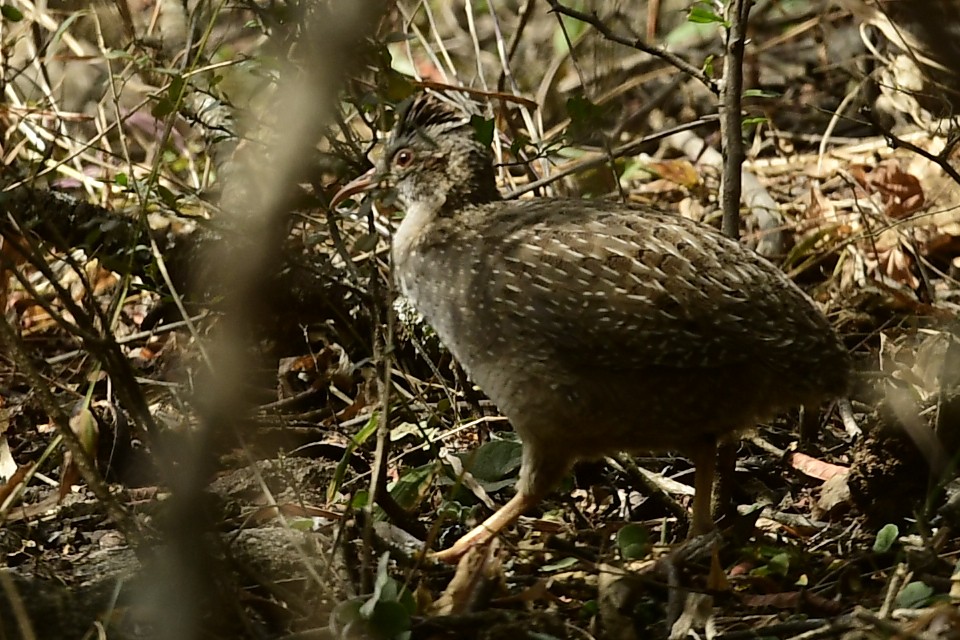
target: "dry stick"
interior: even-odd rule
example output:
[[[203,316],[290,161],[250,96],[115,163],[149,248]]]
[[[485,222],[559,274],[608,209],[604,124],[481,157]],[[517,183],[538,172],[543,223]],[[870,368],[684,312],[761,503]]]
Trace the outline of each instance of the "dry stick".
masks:
[[[643,490],[647,498],[664,508],[680,523],[684,522],[688,517],[687,510],[670,495],[671,490],[681,489],[659,474],[648,471],[639,466],[631,456],[623,454],[618,455],[606,458],[607,463],[628,475],[631,483]],[[686,495],[692,494],[692,490],[686,485],[681,485]]]
[[[721,92],[720,126],[724,160],[720,198],[723,215],[722,230],[728,237],[739,239],[739,211],[741,191],[741,169],[744,159],[741,113],[743,78],[743,59],[748,15],[753,0],[733,0],[728,6],[726,19],[729,25],[727,29],[726,50],[723,66],[723,84]]]
[[[723,83],[721,93],[720,118],[721,139],[724,159],[721,184],[722,232],[735,240],[739,239],[741,188],[741,174],[744,157],[742,134],[741,109],[743,78],[742,68],[748,15],[753,0],[733,0],[727,7],[726,53],[723,64]],[[717,476],[712,503],[714,513],[728,511],[732,498],[738,442],[719,442],[716,453],[718,461]]]
[[[379,303],[384,294],[375,258],[371,263],[370,278],[372,317],[377,319],[373,324],[373,358],[377,371],[377,386],[381,405],[377,433],[376,446],[368,493],[369,499],[364,507],[363,536],[364,543],[361,549],[361,562],[365,570],[361,571],[361,593],[368,593],[372,591],[372,575],[369,569],[374,566],[373,552],[374,522],[373,506],[377,502],[394,504],[387,490],[387,461],[389,457],[390,407],[390,393],[392,386],[391,372],[393,359],[393,340],[395,316],[392,301],[388,291],[385,309],[381,309]],[[369,228],[373,233],[374,223],[372,210],[368,217]],[[384,328],[380,321],[385,313],[386,317]]]
[[[910,572],[906,564],[900,562],[897,566],[895,570],[889,579],[883,602],[878,613],[878,617],[884,619],[888,619],[892,611],[897,597],[901,590],[902,586],[906,584],[910,577]]]
[[[784,640],[823,640],[827,638],[839,638],[843,633],[857,627],[849,615],[844,617],[827,620],[814,618],[803,620],[797,620],[773,624],[754,629],[737,629],[717,634],[715,640],[761,640],[767,638],[784,638]],[[797,634],[788,636],[786,634]]]
[[[904,148],[915,153],[936,164],[960,186],[960,173],[949,162],[950,154],[957,141],[957,137],[952,137],[942,151],[938,154],[934,154],[911,142],[897,136],[887,129],[882,126],[877,118],[872,117],[873,123],[881,132],[888,142],[893,148]]]
[[[649,0],[647,10],[647,15],[646,36],[648,40],[652,42],[656,38],[657,26],[660,10],[660,0]]]
[[[258,317],[278,312],[266,304],[270,277],[280,264],[288,217],[296,192],[295,185],[308,179],[309,163],[303,162],[333,120],[337,93],[345,76],[360,62],[355,45],[372,32],[382,8],[378,2],[364,3],[337,2],[320,4],[308,17],[298,50],[301,66],[285,65],[268,109],[284,115],[273,119],[264,161],[264,147],[249,143],[238,148],[236,167],[224,185],[222,206],[229,216],[222,222],[232,233],[206,256],[207,284],[225,289],[222,303],[223,317],[209,343],[214,370],[201,372],[197,388],[204,391],[198,411],[202,421],[194,437],[197,447],[182,452],[175,519],[184,531],[172,531],[168,584],[160,605],[179,612],[172,631],[187,633],[203,614],[189,598],[214,577],[201,573],[207,560],[199,555],[205,538],[204,522],[189,522],[185,516],[200,512],[200,490],[208,478],[210,460],[202,450],[215,434],[226,434],[249,411],[250,399],[244,390],[254,363],[251,351]],[[180,590],[172,593],[174,579]],[[176,637],[168,629],[164,637]]]
[[[920,632],[915,632],[908,627],[880,617],[869,610],[860,606],[856,606],[853,616],[858,620],[872,625],[876,630],[880,631],[883,637],[893,637],[904,638],[908,640],[932,640],[932,635]]]
[[[837,404],[839,414],[846,433],[851,438],[857,438],[863,435],[862,429],[857,423],[854,415],[852,406],[849,399],[840,399]]]

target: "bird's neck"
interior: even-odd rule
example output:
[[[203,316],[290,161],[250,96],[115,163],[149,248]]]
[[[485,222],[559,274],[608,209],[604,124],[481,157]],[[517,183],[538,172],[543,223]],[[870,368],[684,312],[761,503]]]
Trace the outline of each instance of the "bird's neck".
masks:
[[[443,201],[429,200],[422,200],[406,208],[404,217],[392,238],[392,252],[394,264],[401,268],[411,260],[417,258],[424,240],[429,237],[438,218],[438,211],[444,207]]]
[[[451,160],[449,175],[450,182],[447,186],[444,201],[438,209],[439,215],[443,217],[455,217],[458,211],[471,205],[480,205],[501,200],[502,197],[497,186],[493,159],[487,150],[483,149]],[[460,176],[463,180],[457,181],[453,176]]]

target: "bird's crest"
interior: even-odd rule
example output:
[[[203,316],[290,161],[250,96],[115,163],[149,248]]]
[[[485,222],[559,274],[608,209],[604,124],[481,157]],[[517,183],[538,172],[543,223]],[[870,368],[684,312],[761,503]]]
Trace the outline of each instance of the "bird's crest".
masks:
[[[404,139],[419,134],[429,138],[438,134],[459,128],[469,123],[469,118],[455,111],[450,107],[437,99],[427,94],[420,94],[404,104],[399,109],[398,120],[392,135],[394,141]]]

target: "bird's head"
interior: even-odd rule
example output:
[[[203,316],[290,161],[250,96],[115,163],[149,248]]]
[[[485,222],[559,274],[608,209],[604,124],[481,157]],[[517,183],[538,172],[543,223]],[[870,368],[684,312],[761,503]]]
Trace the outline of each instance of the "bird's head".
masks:
[[[402,208],[407,209],[417,205],[427,205],[441,215],[454,212],[465,205],[483,203],[501,198],[496,186],[491,150],[477,139],[475,130],[469,119],[432,97],[421,95],[404,104],[399,110],[396,124],[385,145],[383,153],[373,169],[343,187],[334,197],[330,205],[331,209],[347,198],[361,192],[376,189],[391,193]]]

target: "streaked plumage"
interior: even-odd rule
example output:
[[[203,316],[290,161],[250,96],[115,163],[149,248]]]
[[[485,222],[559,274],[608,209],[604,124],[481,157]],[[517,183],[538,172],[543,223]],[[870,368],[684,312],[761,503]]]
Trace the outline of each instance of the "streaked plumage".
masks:
[[[374,175],[344,189],[334,200],[376,183],[394,188],[406,215],[394,237],[393,258],[397,283],[469,374],[514,425],[525,446],[519,489],[524,509],[549,490],[576,459],[619,451],[677,450],[701,455],[722,437],[753,426],[756,421],[792,405],[814,403],[843,392],[849,368],[847,353],[816,305],[775,266],[712,228],[663,212],[608,202],[547,198],[504,203],[497,192],[489,149],[474,140],[472,128],[461,118],[432,99],[419,98],[402,115]],[[476,534],[471,543],[488,537]]]

